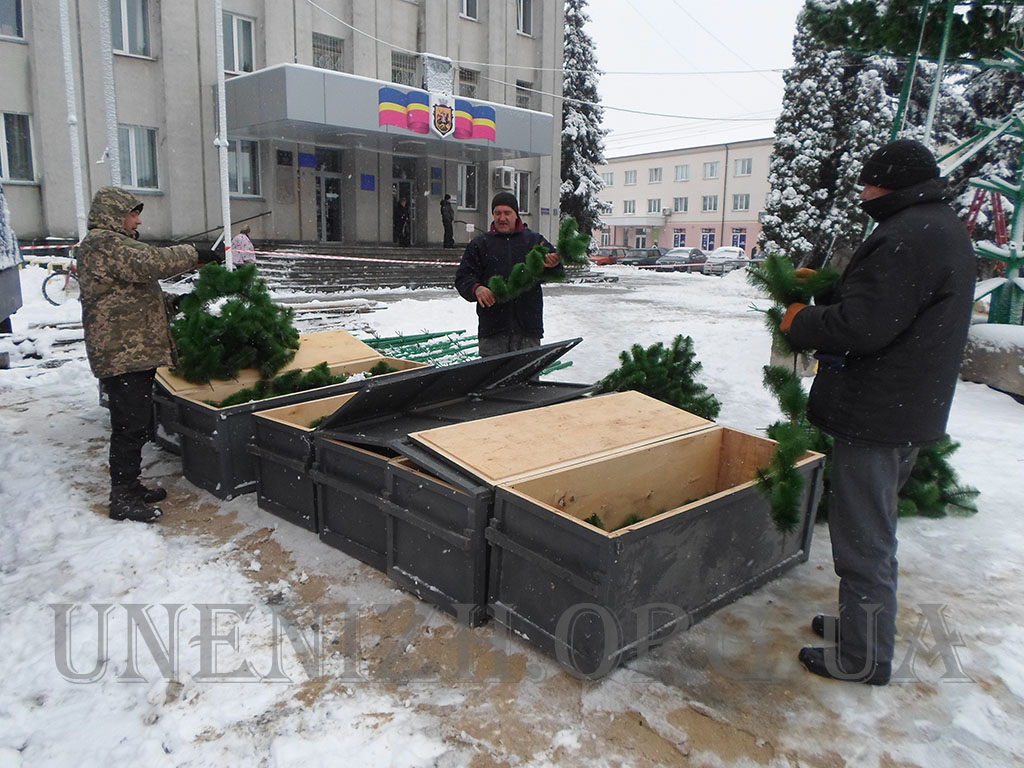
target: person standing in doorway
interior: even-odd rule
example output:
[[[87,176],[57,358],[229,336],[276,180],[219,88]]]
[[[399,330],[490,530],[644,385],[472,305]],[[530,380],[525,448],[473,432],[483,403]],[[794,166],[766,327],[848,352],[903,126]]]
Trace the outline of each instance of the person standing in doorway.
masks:
[[[410,214],[408,199],[404,197],[400,199],[398,208],[396,210],[398,233],[398,244],[402,247],[409,247],[411,243],[411,234],[410,229],[411,225]]]
[[[516,264],[525,262],[526,256],[535,246],[541,245],[548,249],[544,262],[545,269],[554,270],[558,266],[560,259],[553,246],[541,235],[528,229],[519,216],[518,200],[509,192],[499,192],[492,200],[493,219],[489,232],[474,238],[467,247],[456,274],[455,287],[463,298],[477,304],[479,353],[482,357],[539,346],[543,333],[543,298],[541,284],[537,284],[516,298],[500,304],[487,284],[495,274],[507,280]]]
[[[797,657],[807,670],[822,677],[878,685],[889,683],[894,650],[897,604],[897,496],[910,475],[920,447],[940,440],[944,435],[969,326],[973,299],[976,261],[970,237],[949,203],[951,196],[932,153],[919,142],[902,139],[884,145],[867,159],[860,175],[862,208],[878,225],[854,254],[836,286],[810,306],[790,304],[780,326],[796,350],[816,350],[820,365],[809,396],[808,419],[832,438],[829,525],[835,571],[839,577],[838,616],[814,616],[810,630],[836,645],[803,648]]]
[[[451,194],[445,194],[443,199],[440,204],[441,216],[444,233],[443,248],[455,248],[454,231],[454,209],[451,200]]]

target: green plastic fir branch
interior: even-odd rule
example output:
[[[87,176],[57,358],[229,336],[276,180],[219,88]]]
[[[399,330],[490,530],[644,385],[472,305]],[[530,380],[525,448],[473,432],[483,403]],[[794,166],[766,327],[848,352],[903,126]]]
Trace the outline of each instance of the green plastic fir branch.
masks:
[[[901,492],[898,507],[900,516],[922,515],[929,517],[943,517],[950,513],[963,516],[976,514],[978,510],[975,501],[980,492],[975,487],[960,485],[958,476],[947,460],[959,447],[959,443],[954,442],[947,433],[939,442],[923,447],[920,451],[910,477]]]
[[[703,367],[695,358],[692,338],[678,335],[667,350],[660,341],[646,349],[639,345],[633,345],[630,351],[620,352],[621,366],[597,383],[603,392],[634,390],[710,420],[716,419],[722,406],[715,396],[707,391],[706,386],[695,381],[695,376]]]
[[[241,390],[219,402],[209,404],[222,408],[244,403],[342,383],[348,379],[347,375],[332,375],[325,360],[307,372],[299,370],[289,371],[272,379],[261,379],[251,387]]]
[[[813,296],[828,292],[838,279],[839,273],[833,269],[825,268],[815,271],[814,274],[803,280],[797,278],[796,270],[790,260],[781,253],[772,253],[765,261],[758,265],[750,265],[747,270],[747,279],[753,285],[762,289],[775,304],[765,312],[765,321],[776,348],[785,355],[793,352],[787,337],[779,328],[787,307],[794,303],[809,304]]]
[[[590,240],[589,236],[578,232],[577,223],[569,216],[561,223],[556,247],[560,260],[557,266],[550,268],[544,267],[544,258],[549,251],[544,245],[537,245],[528,252],[524,261],[514,266],[507,281],[500,274],[489,278],[488,287],[500,304],[517,298],[542,282],[561,282],[565,280],[565,265],[576,266],[586,264],[586,251]]]
[[[246,265],[230,271],[218,264],[211,263],[202,268],[192,293],[183,298],[180,306],[182,314],[173,324],[172,329],[179,356],[177,372],[190,382],[205,383],[213,379],[232,379],[244,368],[257,368],[264,379],[271,377],[292,360],[299,345],[299,335],[292,322],[294,310],[277,305],[272,301],[264,281],[258,278],[255,265]],[[210,308],[222,301],[216,314]]]

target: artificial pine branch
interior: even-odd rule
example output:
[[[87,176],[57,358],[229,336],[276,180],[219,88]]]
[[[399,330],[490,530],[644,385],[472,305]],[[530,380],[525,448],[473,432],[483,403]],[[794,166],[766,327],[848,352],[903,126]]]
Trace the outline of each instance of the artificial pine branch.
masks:
[[[710,420],[718,416],[721,405],[715,396],[707,391],[706,387],[693,379],[703,366],[695,358],[692,338],[677,335],[668,350],[659,342],[646,349],[638,345],[633,345],[630,350],[620,353],[621,366],[597,383],[603,392],[634,390]]]
[[[537,245],[528,252],[524,261],[514,266],[507,281],[500,274],[490,278],[487,285],[499,303],[513,300],[542,282],[561,282],[565,280],[565,272],[564,265],[579,266],[587,263],[586,252],[590,239],[589,235],[579,233],[574,219],[568,217],[561,224],[556,246],[561,260],[556,267],[548,269],[544,265],[544,258],[549,251],[544,245]]]
[[[255,265],[245,265],[230,272],[221,265],[210,263],[202,268],[192,293],[185,296],[181,302],[182,316],[173,323],[172,330],[178,351],[179,363],[176,372],[192,383],[205,383],[213,379],[232,379],[244,368],[258,368],[263,379],[273,376],[291,360],[299,346],[299,335],[292,322],[294,311],[275,304],[270,297],[265,282],[258,278]],[[210,312],[211,304],[224,300],[217,314]]]
[[[251,387],[241,390],[219,402],[209,403],[215,407],[223,408],[244,403],[342,383],[348,379],[347,375],[332,375],[325,360],[307,372],[292,370],[272,379],[261,379]]]

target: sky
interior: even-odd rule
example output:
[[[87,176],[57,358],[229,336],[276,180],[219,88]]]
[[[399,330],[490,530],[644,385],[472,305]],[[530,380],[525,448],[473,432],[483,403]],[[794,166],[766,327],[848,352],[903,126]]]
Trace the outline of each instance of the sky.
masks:
[[[962,446],[951,459],[962,480],[981,489],[977,516],[900,520],[900,680],[881,690],[823,680],[799,668],[796,649],[813,640],[809,617],[834,609],[836,590],[826,523],[815,526],[809,559],[596,683],[581,683],[520,637],[505,637],[494,623],[469,631],[435,608],[398,590],[394,581],[258,507],[255,492],[222,502],[183,479],[180,458],[147,445],[143,478],[170,491],[159,526],[116,523],[105,518],[107,419],[85,357],[77,302],[54,308],[42,300],[43,269],[31,266],[20,272],[25,306],[13,316],[14,334],[0,337],[0,350],[12,353],[0,379],[0,653],[6,673],[0,691],[0,766],[41,768],[135,766],[314,768],[343,764],[387,768],[470,768],[481,764],[552,768],[670,765],[979,768],[1022,764],[1024,711],[1024,533],[1019,522],[1024,433],[1020,428],[1024,405],[980,384],[958,383],[948,430]],[[723,277],[655,273],[615,266],[601,270],[619,282],[545,287],[546,341],[584,337],[555,379],[588,383],[611,371],[621,350],[690,334],[703,367],[697,376],[723,403],[719,424],[756,434],[780,414],[760,380],[771,342],[760,312],[769,302],[736,271]],[[362,292],[371,307],[346,319],[347,329],[359,336],[474,328],[474,307],[449,289]],[[296,619],[296,632],[309,639],[314,623],[323,629],[322,674],[300,665],[295,646],[274,634],[273,607]],[[507,642],[507,675],[455,667],[464,642],[476,649]],[[178,619],[173,667],[159,669],[154,649],[170,632],[172,614]],[[128,606],[146,607],[154,639],[128,633]],[[99,610],[108,606],[106,644],[99,649]],[[204,630],[202,606],[220,609]],[[245,662],[258,679],[237,675]]]
[[[792,46],[796,19],[804,0],[719,0],[711,4],[703,0],[590,0],[588,32],[594,40],[598,66],[603,73],[598,87],[604,110],[604,126],[611,131],[606,140],[607,157],[767,137],[772,135],[783,97],[782,71],[792,65]],[[656,113],[675,117],[661,117],[641,113]]]

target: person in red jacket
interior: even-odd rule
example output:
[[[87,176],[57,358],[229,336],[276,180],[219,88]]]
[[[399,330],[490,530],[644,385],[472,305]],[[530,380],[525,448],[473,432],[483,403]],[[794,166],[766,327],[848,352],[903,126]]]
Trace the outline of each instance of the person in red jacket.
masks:
[[[897,603],[897,496],[912,471],[920,447],[940,440],[944,435],[970,321],[976,261],[968,232],[948,203],[949,195],[932,153],[918,141],[898,140],[881,147],[864,164],[860,177],[862,207],[878,225],[854,254],[836,286],[827,295],[815,296],[813,306],[789,305],[781,326],[795,349],[815,349],[819,364],[808,402],[808,419],[833,438],[829,527],[835,570],[840,579],[837,616],[816,616],[811,623],[812,632],[837,642],[836,648],[804,647],[798,660],[812,673],[830,678],[884,686],[891,677]]]

